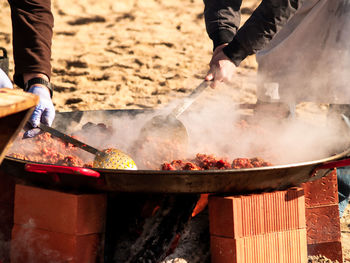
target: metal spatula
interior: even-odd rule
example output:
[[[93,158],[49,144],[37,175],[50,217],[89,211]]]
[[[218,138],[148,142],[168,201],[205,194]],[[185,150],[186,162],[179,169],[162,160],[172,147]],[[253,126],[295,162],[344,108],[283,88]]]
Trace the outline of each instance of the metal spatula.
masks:
[[[169,145],[176,146],[176,152],[180,152],[186,149],[188,142],[188,134],[186,128],[178,118],[195,100],[207,87],[209,87],[211,82],[207,81],[203,81],[196,89],[171,111],[171,113],[167,115],[157,115],[145,123],[141,129],[140,133],[136,140],[131,145],[130,151],[136,160],[149,156],[148,153],[152,153],[152,157],[156,160],[162,161],[166,154],[164,148],[168,149],[168,155],[175,159],[176,154],[172,147],[168,148]],[[163,149],[160,152],[159,149]],[[158,154],[160,156],[154,156]]]
[[[93,164],[93,168],[117,169],[136,170],[137,168],[135,162],[126,154],[119,150],[110,148],[111,149],[106,149],[101,151],[76,139],[57,130],[44,124],[40,123],[39,128],[68,143],[72,144],[77,147],[95,155],[95,158]]]
[[[196,87],[188,97],[187,97],[171,111],[171,113],[167,115],[158,115],[154,117],[145,124],[142,128],[139,137],[143,138],[151,134],[155,134],[158,136],[163,135],[167,135],[167,137],[177,137],[179,136],[187,141],[187,137],[188,137],[186,128],[178,118],[195,100],[210,84],[211,82],[207,81],[203,81],[200,85]]]

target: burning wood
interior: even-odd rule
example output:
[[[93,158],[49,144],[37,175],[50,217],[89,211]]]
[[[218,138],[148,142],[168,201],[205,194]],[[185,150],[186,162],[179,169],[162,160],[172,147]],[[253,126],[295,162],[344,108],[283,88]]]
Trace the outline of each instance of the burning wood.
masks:
[[[137,262],[160,262],[166,258],[170,258],[173,253],[179,253],[178,249],[182,248],[184,239],[189,243],[193,239],[194,230],[189,232],[189,226],[194,222],[191,216],[194,207],[198,199],[199,195],[141,195],[118,194],[113,196],[109,200],[110,203],[109,207],[106,230],[106,242],[108,259],[114,262],[132,263]],[[209,226],[206,222],[204,226],[206,238],[198,236],[198,242],[204,241],[202,244],[205,249],[206,258],[209,254],[209,235]],[[190,253],[194,255],[201,256],[200,250]],[[119,216],[122,210],[123,216]],[[198,231],[196,235],[201,235]],[[190,247],[187,247],[187,253]],[[114,209],[118,206],[118,210]]]

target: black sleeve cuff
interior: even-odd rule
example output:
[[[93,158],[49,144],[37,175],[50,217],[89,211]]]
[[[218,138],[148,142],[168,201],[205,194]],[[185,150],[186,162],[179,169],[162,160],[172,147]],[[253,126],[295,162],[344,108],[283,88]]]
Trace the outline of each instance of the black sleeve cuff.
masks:
[[[223,50],[224,54],[232,60],[234,64],[238,67],[239,65],[249,54],[243,47],[236,39],[233,39],[227,46],[223,48]]]
[[[35,77],[31,79],[26,83],[25,84],[23,89],[25,90],[23,91],[28,91],[32,85],[39,84],[43,85],[47,87],[50,93],[50,97],[52,98],[53,94],[53,90],[52,86],[50,82],[45,80],[45,79],[39,77]]]
[[[230,43],[234,37],[235,33],[231,31],[226,29],[222,29],[224,30],[220,30],[214,33],[211,38],[212,38],[214,47],[213,48],[215,51],[215,48],[221,45],[226,43]]]

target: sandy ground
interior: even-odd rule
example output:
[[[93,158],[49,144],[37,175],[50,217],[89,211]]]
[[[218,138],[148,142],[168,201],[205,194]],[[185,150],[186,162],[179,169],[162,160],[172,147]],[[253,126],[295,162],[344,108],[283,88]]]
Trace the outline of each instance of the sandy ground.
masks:
[[[179,0],[175,1],[157,0],[102,0],[98,1],[86,0],[54,0],[52,4],[55,22],[52,52],[52,82],[55,88],[55,92],[53,100],[57,111],[113,109],[160,108],[177,98],[182,98],[198,85],[207,71],[212,52],[212,44],[206,33],[203,17],[203,0]],[[254,78],[257,67],[254,55],[245,60],[237,71],[236,84],[231,88],[235,94],[231,99],[237,103],[255,103],[256,97]],[[1,1],[0,6],[0,46],[7,48],[10,58],[10,75],[13,75],[13,64],[11,40],[10,9],[6,1]],[[345,262],[350,262],[350,212],[346,210],[346,215],[342,220],[343,242]],[[243,1],[243,23],[251,12],[258,4],[258,0]],[[306,113],[324,110],[324,106],[302,105],[298,108]],[[207,90],[208,94],[221,91]]]
[[[202,0],[182,1],[163,1],[159,0],[133,1],[115,1],[111,0],[93,1],[75,1],[69,3],[65,0],[53,1],[53,10],[55,18],[55,24],[52,51],[52,82],[55,86],[55,95],[53,101],[58,111],[125,108],[152,108],[159,107],[176,97],[182,97],[196,86],[208,69],[208,63],[211,57],[212,44],[206,34],[202,15],[204,6]],[[2,2],[0,25],[3,33],[0,34],[0,45],[6,47],[11,55],[12,49],[11,44],[10,11],[7,3]],[[250,73],[256,66],[253,56],[242,67],[239,72]],[[254,102],[254,95],[251,90],[252,94],[246,95],[246,100]],[[256,5],[255,1],[248,1],[244,4],[248,7]],[[14,63],[11,59],[11,70]]]

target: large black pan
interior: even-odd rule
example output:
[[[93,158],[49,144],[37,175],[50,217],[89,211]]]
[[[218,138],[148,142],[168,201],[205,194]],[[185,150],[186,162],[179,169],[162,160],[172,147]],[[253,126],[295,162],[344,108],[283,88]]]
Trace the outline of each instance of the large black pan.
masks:
[[[192,171],[124,170],[92,169],[37,164],[9,157],[5,157],[0,169],[9,175],[33,184],[63,189],[122,192],[169,193],[243,193],[284,189],[323,177],[331,170],[336,167],[350,165],[350,159],[346,159],[350,152],[350,148],[345,151],[327,158],[296,164],[244,169]],[[95,111],[58,113],[55,121],[54,126],[64,130],[79,122],[83,117],[84,120],[109,118],[113,116],[122,116],[126,114],[136,115],[143,111],[133,110],[114,110],[110,111]]]

